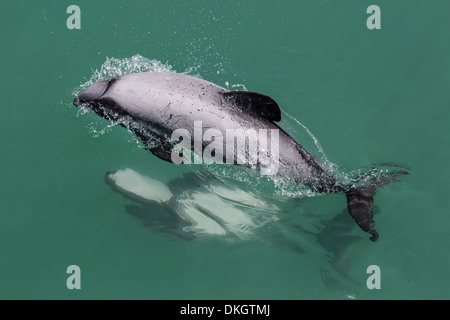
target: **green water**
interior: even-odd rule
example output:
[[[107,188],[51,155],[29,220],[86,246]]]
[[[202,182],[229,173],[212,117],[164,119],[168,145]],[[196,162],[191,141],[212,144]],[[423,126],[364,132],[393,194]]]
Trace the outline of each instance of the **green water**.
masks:
[[[450,299],[449,266],[449,146],[450,25],[448,17],[450,2],[442,0],[428,1],[330,1],[190,1],[80,1],[2,1],[0,5],[1,67],[0,167],[2,171],[0,189],[0,299],[59,299],[130,298],[151,299]],[[187,71],[222,86],[243,85],[249,90],[263,93],[274,98],[284,110],[307,126],[319,140],[330,161],[350,170],[376,163],[392,162],[410,166],[411,174],[382,189],[375,199],[377,210],[375,218],[381,239],[373,244],[350,218],[343,220],[351,235],[359,238],[350,241],[339,233],[328,235],[325,247],[313,236],[297,244],[304,249],[303,253],[289,245],[273,245],[261,231],[253,240],[228,242],[219,239],[183,241],[148,227],[126,212],[125,205],[131,203],[104,183],[104,172],[121,168],[131,168],[166,183],[189,170],[163,162],[137,146],[124,129],[114,127],[104,134],[94,134],[90,126],[102,124],[94,115],[79,116],[78,110],[72,107],[73,95],[109,58],[128,59],[137,54],[155,60],[179,72]],[[330,221],[345,208],[345,197],[340,194],[304,200],[297,212],[320,214]],[[368,30],[366,7],[375,3],[381,7],[381,30]],[[81,30],[68,30],[66,9],[71,3],[81,7]],[[81,267],[81,290],[68,290],[66,269],[70,264]],[[378,265],[381,270],[381,290],[369,290],[366,286],[368,265]],[[283,227],[294,225],[301,217],[290,211]],[[327,273],[342,284],[331,286]],[[339,269],[329,262],[338,259]]]

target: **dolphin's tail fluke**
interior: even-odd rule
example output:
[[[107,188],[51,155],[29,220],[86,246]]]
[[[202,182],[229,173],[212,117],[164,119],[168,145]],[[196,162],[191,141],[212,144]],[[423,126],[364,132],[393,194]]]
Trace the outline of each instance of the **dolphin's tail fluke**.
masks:
[[[346,192],[348,210],[350,214],[355,221],[362,230],[372,235],[370,240],[377,241],[379,236],[377,231],[375,229],[375,223],[373,219],[373,214],[372,210],[373,206],[373,197],[376,193],[376,187],[364,187],[362,188],[354,188]]]
[[[371,166],[369,170],[362,170],[364,173],[355,180],[351,187],[347,188],[345,193],[347,198],[348,211],[360,228],[373,236],[369,239],[376,242],[379,236],[377,231],[375,229],[375,223],[373,219],[373,207],[374,197],[380,187],[384,186],[396,180],[400,176],[408,174],[408,168],[402,166],[391,164],[381,164]]]

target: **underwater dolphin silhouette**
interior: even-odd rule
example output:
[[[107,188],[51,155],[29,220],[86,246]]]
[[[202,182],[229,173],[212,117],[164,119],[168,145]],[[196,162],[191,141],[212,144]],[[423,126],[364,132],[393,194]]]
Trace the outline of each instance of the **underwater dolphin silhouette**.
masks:
[[[353,184],[347,185],[340,182],[294,139],[277,124],[281,119],[281,112],[279,106],[272,98],[259,93],[243,91],[229,91],[217,85],[199,78],[181,74],[171,73],[145,72],[125,75],[110,79],[98,81],[77,95],[74,100],[74,105],[86,107],[102,117],[126,127],[142,140],[146,148],[159,158],[172,163],[175,143],[171,136],[177,129],[184,129],[195,135],[195,121],[202,121],[203,131],[213,128],[226,135],[226,130],[233,129],[277,130],[278,134],[278,153],[277,174],[293,180],[297,183],[306,186],[316,193],[346,193],[348,211],[361,229],[371,235],[371,240],[376,241],[379,236],[373,218],[373,196],[377,193],[377,188],[388,183],[389,179],[374,180],[370,185],[355,188]],[[208,145],[203,142],[202,151]],[[238,159],[234,158],[234,163],[239,165]],[[271,150],[263,150],[269,155]],[[222,141],[224,149],[226,143]]]

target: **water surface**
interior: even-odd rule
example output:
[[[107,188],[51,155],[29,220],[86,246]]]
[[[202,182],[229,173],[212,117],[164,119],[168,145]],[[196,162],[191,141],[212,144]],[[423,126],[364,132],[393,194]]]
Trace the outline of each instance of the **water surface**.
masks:
[[[177,5],[164,1],[140,1],[76,2],[82,12],[81,30],[67,30],[67,2],[3,2],[0,6],[2,76],[0,82],[2,115],[0,122],[2,182],[0,188],[0,298],[57,299],[129,298],[165,299],[449,299],[449,204],[448,91],[450,80],[448,1],[382,1],[377,1],[382,11],[382,30],[368,30],[366,9],[373,1],[315,1],[247,1],[243,3],[225,3],[221,1],[178,1]],[[191,74],[225,87],[259,92],[274,97],[284,111],[285,123],[305,147],[320,158],[321,152],[308,133],[291,116],[313,133],[330,162],[350,170],[390,161],[411,167],[410,175],[380,190],[375,199],[379,241],[373,244],[345,213],[345,195],[329,195],[286,202],[268,198],[282,207],[277,220],[263,225],[251,237],[225,240],[219,237],[184,239],[149,225],[128,208],[140,205],[114,191],[104,180],[107,171],[129,168],[166,185],[185,177],[186,189],[205,195],[206,190],[191,187],[201,179],[188,168],[164,163],[143,149],[124,129],[112,126],[91,114],[82,115],[71,105],[74,96],[108,60],[126,61],[137,55],[156,63],[155,68]],[[82,289],[74,292],[66,288],[66,268],[74,263],[82,269]],[[381,268],[381,290],[366,289],[367,267],[374,264]],[[246,180],[225,184],[245,190]],[[263,188],[265,194],[291,190]],[[142,210],[158,214],[156,205]],[[118,70],[127,71],[127,66],[119,65]]]

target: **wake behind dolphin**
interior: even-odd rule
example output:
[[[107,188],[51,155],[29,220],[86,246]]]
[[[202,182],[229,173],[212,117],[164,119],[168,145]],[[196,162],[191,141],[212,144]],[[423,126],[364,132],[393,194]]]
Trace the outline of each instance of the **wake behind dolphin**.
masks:
[[[317,194],[336,193],[346,193],[347,199],[348,211],[360,228],[371,234],[371,241],[376,241],[378,237],[372,212],[374,196],[378,188],[389,183],[398,176],[407,172],[400,168],[382,176],[371,175],[365,172],[350,181],[337,178],[333,172],[329,171],[284,130],[277,124],[281,119],[281,111],[278,105],[272,98],[258,93],[243,91],[230,91],[217,85],[198,78],[182,74],[162,72],[141,72],[98,81],[76,96],[73,105],[88,108],[103,118],[125,127],[141,140],[146,148],[162,160],[174,163],[191,163],[187,155],[191,150],[194,156],[212,158],[217,164],[222,159],[226,162],[249,167],[257,172],[273,172],[278,176],[308,188]],[[229,144],[228,133],[233,132],[233,142],[250,129],[252,133],[244,137],[244,143],[240,148],[235,144]],[[252,155],[257,159],[251,162]]]

